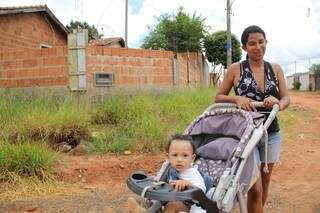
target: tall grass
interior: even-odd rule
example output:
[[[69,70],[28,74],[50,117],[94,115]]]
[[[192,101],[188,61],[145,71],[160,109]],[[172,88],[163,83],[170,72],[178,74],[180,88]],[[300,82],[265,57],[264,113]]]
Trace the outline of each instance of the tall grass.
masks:
[[[170,135],[177,132],[182,132],[193,119],[203,111],[206,107],[212,103],[212,99],[215,93],[215,88],[208,88],[206,89],[195,89],[173,90],[162,92],[137,92],[133,94],[117,93],[109,94],[106,102],[96,104],[86,100],[83,98],[78,100],[69,97],[61,98],[57,98],[53,96],[12,95],[8,96],[2,95],[0,105],[0,124],[3,128],[0,132],[0,139],[10,141],[16,143],[20,141],[39,141],[59,143],[65,141],[80,140],[84,138],[90,140],[90,132],[98,131],[98,137],[94,137],[93,142],[89,145],[91,153],[100,153],[111,152],[120,153],[128,149],[139,151],[149,151],[153,152],[159,150],[167,140]]]
[[[117,93],[109,94],[106,101],[102,103],[92,103],[84,98],[76,99],[69,97],[58,98],[50,95],[44,96],[22,95],[17,94],[5,95],[0,95],[0,172],[0,182],[15,182],[16,177],[31,177],[41,180],[45,180],[51,177],[53,173],[53,165],[57,159],[56,153],[49,148],[51,144],[64,142],[71,143],[85,139],[91,153],[102,154],[107,152],[120,153],[129,150],[140,152],[156,152],[162,149],[171,134],[184,131],[188,124],[210,104],[215,92],[214,88],[196,89],[174,90],[162,92],[137,92],[133,94]]]
[[[92,117],[92,123],[99,125],[105,125],[105,129],[110,133],[104,134],[100,134],[93,143],[90,150],[95,153],[103,153],[111,150],[111,146],[116,140],[120,146],[114,145],[113,149],[120,153],[126,149],[134,149],[137,151],[149,151],[154,152],[159,150],[166,142],[171,134],[179,132],[182,133],[189,123],[207,107],[211,104],[215,93],[214,88],[205,89],[173,90],[169,92],[158,94],[149,94],[141,92],[132,96],[133,95],[116,94],[110,97],[106,103],[98,108]]]
[[[0,181],[4,181],[8,182],[14,181],[13,178],[16,175],[26,177],[34,177],[40,180],[45,180],[49,179],[53,172],[53,168],[52,167],[57,158],[57,154],[50,150],[44,143],[38,144],[33,144],[26,142],[21,143],[17,144],[11,144],[7,142],[0,142]]]
[[[11,95],[2,95],[0,105],[0,124],[2,128],[0,132],[0,138],[5,139],[12,140],[16,142],[20,140],[30,139],[34,136],[38,139],[43,140],[48,139],[49,135],[53,135],[57,132],[61,132],[62,130],[71,126],[76,126],[81,128],[86,127],[90,119],[89,106],[84,102],[79,104],[70,98],[59,98],[52,96],[38,96],[28,95],[15,94]]]

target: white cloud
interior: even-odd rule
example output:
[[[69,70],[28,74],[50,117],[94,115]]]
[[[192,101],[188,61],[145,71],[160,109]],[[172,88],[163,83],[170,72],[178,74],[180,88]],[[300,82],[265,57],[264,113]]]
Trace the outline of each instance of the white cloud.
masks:
[[[266,57],[267,60],[278,62],[288,67],[287,73],[292,72],[292,65],[295,60],[300,61],[317,56],[319,57],[310,61],[313,63],[320,58],[320,17],[320,1],[318,0],[253,0],[234,0],[233,6],[232,27],[232,31],[239,39],[245,27],[254,24],[261,26],[265,30],[268,41],[268,47]],[[124,37],[125,0],[73,0],[69,1],[59,0],[25,0],[21,1],[15,0],[8,1],[0,0],[0,6],[14,5],[47,4],[56,16],[66,25],[71,20],[81,16],[90,24],[96,25],[101,32],[101,29],[106,36],[119,36]],[[187,12],[192,13],[195,11],[206,19],[206,24],[210,26],[213,31],[226,29],[225,17],[226,0],[140,0],[144,2],[138,13],[132,14],[132,9],[129,5],[129,28],[128,30],[129,46],[136,47],[141,44],[141,41],[147,33],[147,26],[153,24],[155,20],[154,17],[159,17],[163,12],[171,13],[176,12],[179,6],[183,6]],[[83,6],[83,14],[80,9],[81,1]],[[308,8],[310,8],[310,13],[308,18]]]

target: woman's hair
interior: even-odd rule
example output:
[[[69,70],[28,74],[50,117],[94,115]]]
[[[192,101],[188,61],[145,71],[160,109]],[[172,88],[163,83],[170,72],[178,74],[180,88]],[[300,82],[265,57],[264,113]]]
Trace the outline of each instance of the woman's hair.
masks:
[[[196,149],[193,143],[193,141],[192,137],[188,135],[176,134],[172,136],[168,143],[166,147],[166,151],[169,152],[170,147],[173,141],[176,140],[184,141],[189,142],[192,148],[193,154],[196,154]]]
[[[243,31],[241,38],[241,41],[242,45],[246,45],[248,41],[249,34],[254,33],[261,33],[266,40],[266,36],[265,33],[260,27],[255,25],[252,25],[248,27]]]

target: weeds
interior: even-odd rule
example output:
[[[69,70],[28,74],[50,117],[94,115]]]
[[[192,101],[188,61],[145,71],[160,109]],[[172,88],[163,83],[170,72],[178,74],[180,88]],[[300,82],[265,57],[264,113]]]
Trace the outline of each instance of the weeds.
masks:
[[[0,145],[1,152],[0,153],[0,181],[12,182],[12,176],[17,175],[23,177],[34,177],[40,180],[45,180],[49,179],[53,173],[53,164],[57,158],[57,154],[52,151],[48,148],[46,144],[32,144],[27,142],[23,142],[18,144],[11,144],[7,142],[1,142]]]
[[[22,141],[39,141],[50,144],[66,143],[74,147],[82,140],[93,141],[89,143],[90,153],[99,153],[111,152],[120,153],[127,149],[131,149],[137,151],[155,152],[162,148],[171,134],[183,131],[191,121],[205,109],[209,105],[215,92],[212,87],[208,89],[196,89],[174,90],[154,93],[138,92],[130,95],[122,93],[109,94],[104,103],[94,104],[89,102],[83,98],[75,100],[71,97],[60,98],[56,98],[52,96],[27,96],[17,95],[3,96],[0,105],[0,124],[4,127],[0,133],[0,139],[9,141],[18,144]],[[99,138],[95,137],[91,138],[91,132],[97,129],[99,129]]]
[[[94,138],[94,148],[91,147],[91,152],[98,153],[114,150],[120,151],[126,149],[133,149],[137,151],[150,152],[155,152],[162,148],[171,134],[183,131],[192,120],[211,104],[212,99],[214,92],[212,88],[208,89],[186,90],[173,90],[167,93],[155,94],[138,93],[132,96],[118,94],[110,97],[106,103],[96,110],[92,116],[91,123],[98,125],[105,125],[107,131],[101,133],[105,136]]]

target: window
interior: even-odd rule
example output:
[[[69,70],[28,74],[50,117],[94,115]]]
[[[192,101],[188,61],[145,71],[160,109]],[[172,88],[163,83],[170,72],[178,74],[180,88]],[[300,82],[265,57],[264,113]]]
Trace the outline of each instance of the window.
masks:
[[[113,84],[113,73],[96,73],[94,74],[95,86],[112,86]]]
[[[41,42],[40,47],[41,48],[51,48],[52,46],[51,45],[43,44]]]

